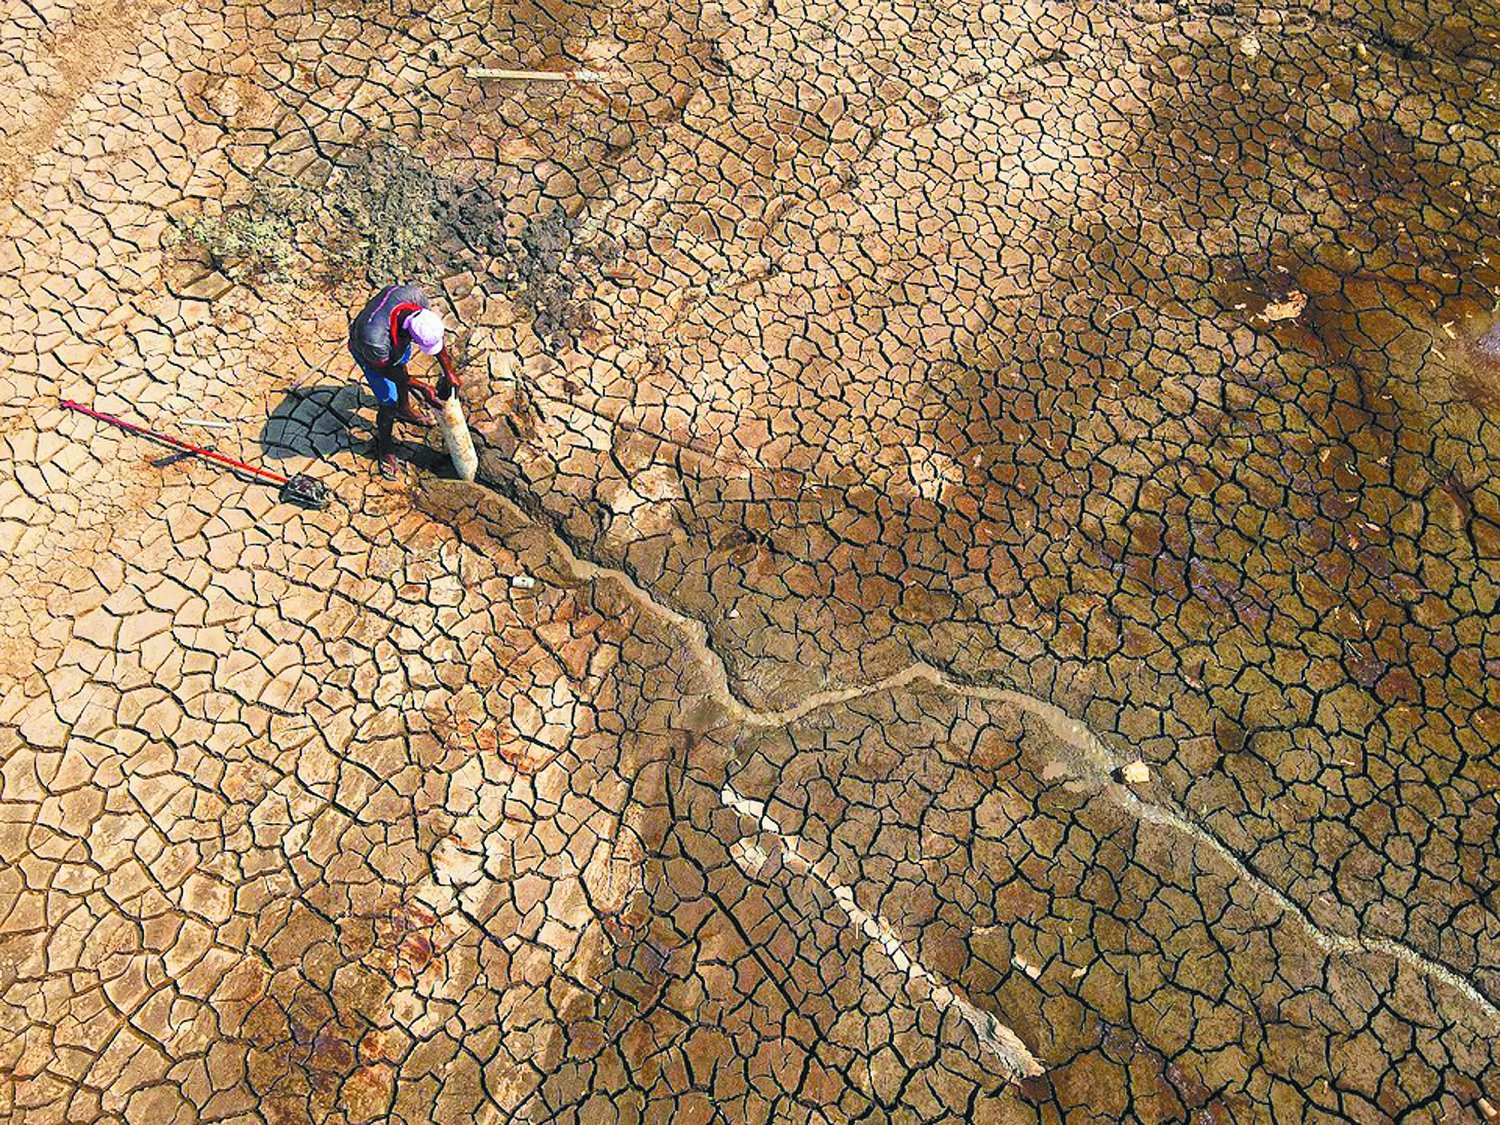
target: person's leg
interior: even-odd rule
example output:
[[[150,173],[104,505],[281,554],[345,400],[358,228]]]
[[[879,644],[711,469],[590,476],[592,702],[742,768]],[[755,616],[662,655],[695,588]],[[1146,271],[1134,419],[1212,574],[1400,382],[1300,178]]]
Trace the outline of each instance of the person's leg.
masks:
[[[430,409],[438,409],[443,398],[431,386],[414,378],[409,380],[409,386],[412,392]]]
[[[433,424],[433,418],[423,409],[413,406],[411,399],[411,381],[406,368],[402,365],[391,369],[397,394],[396,411],[397,420],[408,423],[425,427]]]
[[[395,407],[380,407],[377,412],[376,427],[377,434],[374,454],[381,475],[392,480],[397,474],[397,464],[393,449],[393,433],[396,416]]]
[[[377,403],[376,436],[374,450],[374,457],[383,476],[391,479],[396,475],[397,469],[393,448],[393,433],[400,397],[397,384],[383,371],[360,365],[367,382],[375,396]]]

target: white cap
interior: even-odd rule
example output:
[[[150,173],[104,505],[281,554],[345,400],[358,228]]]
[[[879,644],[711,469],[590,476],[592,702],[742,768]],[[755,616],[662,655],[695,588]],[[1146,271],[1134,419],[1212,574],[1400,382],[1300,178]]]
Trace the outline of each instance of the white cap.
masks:
[[[422,309],[409,319],[406,326],[416,344],[424,353],[435,356],[444,349],[444,324],[439,314],[430,309]]]

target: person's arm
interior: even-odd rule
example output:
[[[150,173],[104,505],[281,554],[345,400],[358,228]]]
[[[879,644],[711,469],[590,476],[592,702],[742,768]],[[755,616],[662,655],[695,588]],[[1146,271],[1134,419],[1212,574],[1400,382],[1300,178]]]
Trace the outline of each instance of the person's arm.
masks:
[[[461,388],[461,382],[451,355],[445,345],[435,357],[443,371],[443,376],[439,386],[439,397],[446,397],[444,383],[449,385],[454,389]]]

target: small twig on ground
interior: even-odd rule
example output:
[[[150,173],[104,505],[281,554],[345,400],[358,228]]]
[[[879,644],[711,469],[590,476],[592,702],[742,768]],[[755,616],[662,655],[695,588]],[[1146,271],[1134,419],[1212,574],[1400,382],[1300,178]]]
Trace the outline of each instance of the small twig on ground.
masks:
[[[516,70],[470,67],[465,72],[469,78],[523,81],[587,82],[604,82],[609,80],[608,76],[601,72],[582,69],[562,71]]]

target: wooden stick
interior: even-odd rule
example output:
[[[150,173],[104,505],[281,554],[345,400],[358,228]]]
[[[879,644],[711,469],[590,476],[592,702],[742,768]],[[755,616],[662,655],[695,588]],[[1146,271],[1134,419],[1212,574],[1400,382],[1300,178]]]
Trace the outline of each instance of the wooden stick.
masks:
[[[587,70],[551,71],[497,69],[474,67],[470,67],[465,71],[470,78],[526,81],[531,80],[565,82],[600,82],[609,81],[608,76],[600,72]]]
[[[181,423],[190,426],[225,429],[233,428],[234,423],[227,421],[196,419],[181,419]]]

